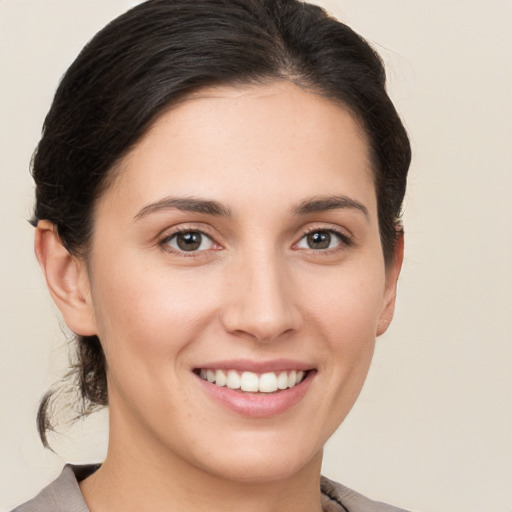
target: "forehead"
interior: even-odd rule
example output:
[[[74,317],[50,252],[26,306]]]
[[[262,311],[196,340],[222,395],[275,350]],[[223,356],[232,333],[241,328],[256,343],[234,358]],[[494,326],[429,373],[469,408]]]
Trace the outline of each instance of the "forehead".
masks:
[[[300,201],[302,196],[323,195],[334,193],[332,189],[338,187],[337,193],[351,192],[372,201],[375,195],[372,169],[366,136],[355,116],[340,104],[287,82],[278,82],[273,84],[236,87],[225,86],[204,89],[174,105],[158,118],[137,144],[119,164],[112,190],[105,195],[116,194],[139,203],[152,200],[165,193],[208,197],[214,195],[215,199],[231,204],[239,199],[243,202],[258,201],[262,204],[278,198]]]

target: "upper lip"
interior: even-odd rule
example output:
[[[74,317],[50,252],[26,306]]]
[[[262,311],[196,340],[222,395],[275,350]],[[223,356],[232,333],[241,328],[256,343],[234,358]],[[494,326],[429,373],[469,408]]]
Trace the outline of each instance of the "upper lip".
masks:
[[[226,360],[207,363],[197,366],[196,369],[229,370],[247,371],[257,373],[276,372],[290,370],[299,370],[306,371],[314,369],[314,366],[308,363],[298,361],[290,359],[278,359],[263,361],[257,361],[249,359],[237,359],[235,360]]]

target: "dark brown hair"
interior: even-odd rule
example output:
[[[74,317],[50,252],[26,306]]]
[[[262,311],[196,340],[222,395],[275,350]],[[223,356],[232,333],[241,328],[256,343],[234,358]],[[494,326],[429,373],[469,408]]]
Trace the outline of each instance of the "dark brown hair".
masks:
[[[386,262],[392,260],[411,154],[407,134],[385,89],[385,72],[380,58],[367,42],[347,26],[331,17],[320,7],[295,0],[151,0],[137,6],[111,22],[88,43],[63,77],[45,121],[42,137],[33,159],[32,171],[36,184],[36,201],[33,223],[46,218],[56,226],[62,242],[71,253],[86,257],[93,224],[93,207],[112,176],[114,166],[137,142],[159,115],[173,103],[202,88],[214,85],[237,85],[287,80],[341,103],[357,117],[366,131],[373,160],[381,241]],[[77,336],[77,353],[71,374],[77,378],[81,402],[79,414],[86,414],[108,403],[105,357],[97,336]],[[42,399],[38,415],[38,428],[43,443],[48,446],[46,432],[53,428],[51,420],[52,401],[58,395],[53,388]]]

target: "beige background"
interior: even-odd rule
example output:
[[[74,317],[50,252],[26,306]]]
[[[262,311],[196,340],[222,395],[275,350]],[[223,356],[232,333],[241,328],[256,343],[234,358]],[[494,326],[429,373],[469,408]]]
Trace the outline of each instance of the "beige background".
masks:
[[[348,419],[327,445],[324,473],[377,499],[425,512],[512,512],[512,114],[512,2],[508,0],[326,0],[322,3],[374,43],[388,64],[391,93],[409,129],[415,151],[405,212],[407,250],[394,325],[380,341],[367,385]],[[5,511],[31,496],[59,472],[64,460],[83,462],[100,460],[105,449],[105,413],[57,438],[55,446],[59,456],[42,449],[35,432],[35,411],[42,392],[64,372],[66,357],[62,333],[32,253],[32,228],[25,222],[31,213],[32,187],[27,165],[59,78],[85,42],[111,18],[137,2],[122,0],[0,0],[0,462],[0,510]]]

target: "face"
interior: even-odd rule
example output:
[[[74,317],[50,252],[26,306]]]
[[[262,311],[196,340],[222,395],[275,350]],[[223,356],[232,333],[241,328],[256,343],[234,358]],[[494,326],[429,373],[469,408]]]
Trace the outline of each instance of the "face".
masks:
[[[363,384],[373,352],[375,339],[391,321],[396,272],[385,268],[378,228],[376,196],[364,133],[349,112],[328,100],[284,82],[264,86],[208,89],[167,111],[122,161],[113,184],[98,201],[87,273],[92,329],[100,338],[107,358],[112,443],[143,446],[145,451],[224,478],[245,481],[265,481],[289,476],[320,461],[322,447],[350,410]]]

